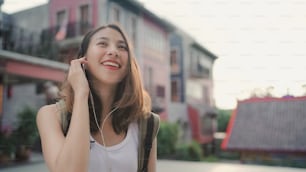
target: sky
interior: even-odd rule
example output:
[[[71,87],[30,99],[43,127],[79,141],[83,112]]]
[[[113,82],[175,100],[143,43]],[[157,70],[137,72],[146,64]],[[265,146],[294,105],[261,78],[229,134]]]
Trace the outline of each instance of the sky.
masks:
[[[206,48],[218,57],[214,64],[213,70],[214,86],[214,97],[217,108],[228,109],[236,108],[237,100],[242,100],[249,97],[253,91],[265,92],[268,87],[274,87],[270,92],[275,96],[280,97],[289,93],[295,96],[300,96],[306,93],[306,77],[306,33],[306,1],[300,0],[220,0],[140,0],[145,7],[149,9],[162,18],[164,18],[180,28],[189,34]],[[47,0],[5,0],[2,10],[9,13],[41,4],[47,2]]]

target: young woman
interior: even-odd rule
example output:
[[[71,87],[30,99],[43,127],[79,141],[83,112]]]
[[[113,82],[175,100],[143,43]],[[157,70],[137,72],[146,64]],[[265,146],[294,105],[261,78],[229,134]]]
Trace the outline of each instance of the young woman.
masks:
[[[149,97],[143,89],[140,77],[138,66],[127,38],[120,27],[116,25],[112,24],[100,27],[86,34],[81,44],[79,55],[78,59],[72,60],[67,77],[60,94],[68,112],[70,113],[69,126],[68,132],[64,133],[61,126],[61,109],[57,104],[47,105],[41,108],[37,115],[37,124],[41,138],[43,152],[45,161],[51,172],[83,172],[87,171],[94,172],[137,172],[138,158],[139,130],[137,120],[150,113],[151,106]],[[156,171],[156,137],[153,141],[148,163],[148,171],[152,172]]]

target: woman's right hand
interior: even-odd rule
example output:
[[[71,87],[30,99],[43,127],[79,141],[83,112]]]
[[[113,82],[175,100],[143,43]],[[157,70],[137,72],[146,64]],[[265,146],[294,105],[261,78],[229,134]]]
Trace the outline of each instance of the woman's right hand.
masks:
[[[82,68],[81,65],[85,65],[87,62],[87,61],[84,56],[83,58],[75,59],[70,62],[70,66],[68,74],[68,81],[70,84],[74,92],[75,96],[77,95],[81,95],[81,96],[90,94],[89,93],[89,86],[88,81]]]

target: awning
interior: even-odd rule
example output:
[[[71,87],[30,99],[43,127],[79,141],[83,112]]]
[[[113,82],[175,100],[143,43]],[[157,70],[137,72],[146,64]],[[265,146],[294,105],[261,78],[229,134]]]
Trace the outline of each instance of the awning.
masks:
[[[0,50],[0,73],[4,74],[3,73],[19,77],[23,77],[37,79],[54,81],[58,82],[62,82],[65,78],[66,72],[68,69],[68,65],[66,64],[41,58],[25,55],[8,51],[2,50]]]

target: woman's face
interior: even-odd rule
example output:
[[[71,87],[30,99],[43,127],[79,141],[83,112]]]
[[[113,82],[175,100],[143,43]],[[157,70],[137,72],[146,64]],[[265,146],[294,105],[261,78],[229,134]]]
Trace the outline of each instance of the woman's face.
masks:
[[[127,73],[128,63],[128,47],[121,34],[117,31],[111,28],[104,28],[93,35],[91,39],[85,56],[88,62],[87,67],[93,80],[100,82],[104,84],[110,84],[112,85],[117,84],[125,77]]]

